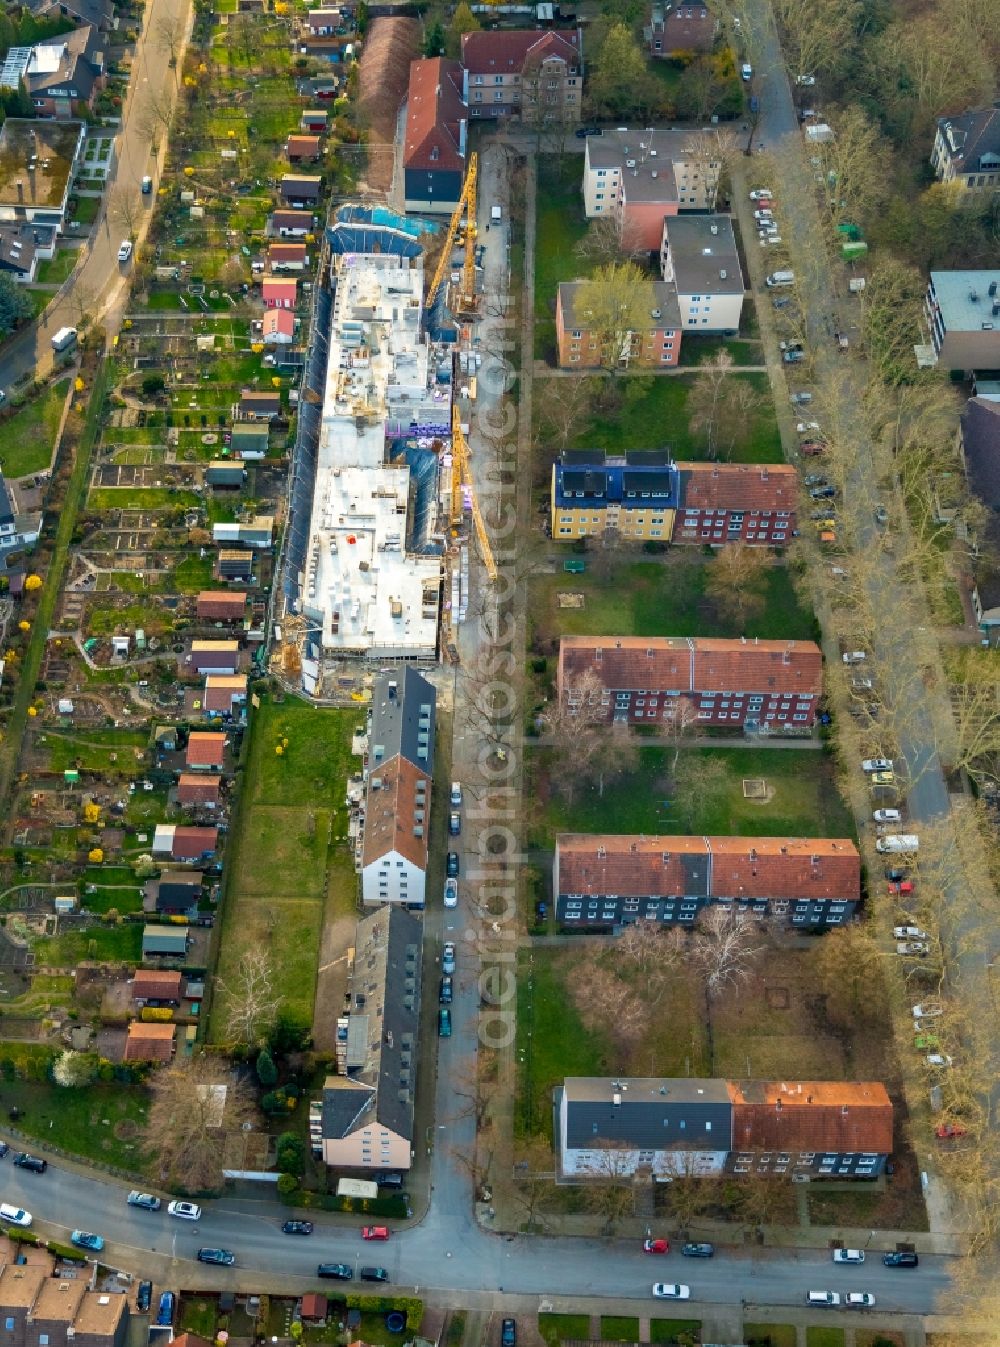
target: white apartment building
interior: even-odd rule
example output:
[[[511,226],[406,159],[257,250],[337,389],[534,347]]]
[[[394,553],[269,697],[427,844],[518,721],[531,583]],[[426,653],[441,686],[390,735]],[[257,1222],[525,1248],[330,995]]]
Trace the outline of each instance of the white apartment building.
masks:
[[[675,287],[682,331],[703,333],[736,332],[739,328],[745,289],[731,217],[714,214],[665,217],[663,221],[660,260],[663,281]]]

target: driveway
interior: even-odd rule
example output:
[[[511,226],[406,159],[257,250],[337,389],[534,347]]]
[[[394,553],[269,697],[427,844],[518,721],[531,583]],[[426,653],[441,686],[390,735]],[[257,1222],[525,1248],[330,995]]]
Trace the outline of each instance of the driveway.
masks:
[[[148,99],[176,98],[181,62],[172,71],[155,35],[162,21],[190,23],[190,0],[148,0],[141,32],[135,50],[131,83],[123,111],[123,125],[115,143],[115,161],[89,242],[84,244],[85,259],[80,263],[61,294],[40,319],[18,334],[0,353],[0,386],[8,390],[20,379],[45,377],[54,365],[51,337],[63,326],[81,327],[81,312],[95,325],[109,309],[106,326],[110,335],[118,329],[117,305],[127,296],[128,276],[132,263],[118,264],[117,251],[126,234],[126,227],[108,219],[107,210],[116,186],[141,201],[144,214],[137,230],[136,248],[145,238],[159,178],[159,162],[152,157],[143,111]],[[141,179],[147,174],[154,177],[154,194],[141,197]],[[165,150],[166,135],[158,134],[161,151]]]

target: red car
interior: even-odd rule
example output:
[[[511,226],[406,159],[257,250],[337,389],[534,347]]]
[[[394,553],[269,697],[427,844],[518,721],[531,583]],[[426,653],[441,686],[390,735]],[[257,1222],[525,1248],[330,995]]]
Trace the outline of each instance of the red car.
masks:
[[[913,894],[914,890],[914,885],[912,881],[906,880],[891,882],[887,885],[889,895],[895,895],[908,896]]]
[[[363,1227],[361,1232],[363,1240],[378,1241],[384,1241],[389,1239],[390,1232],[387,1227]]]
[[[643,1251],[650,1254],[668,1254],[670,1249],[669,1241],[665,1239],[646,1239],[643,1244]]]
[[[951,1123],[939,1125],[935,1131],[935,1136],[940,1140],[959,1138],[963,1137],[967,1135],[966,1129],[957,1124]]]

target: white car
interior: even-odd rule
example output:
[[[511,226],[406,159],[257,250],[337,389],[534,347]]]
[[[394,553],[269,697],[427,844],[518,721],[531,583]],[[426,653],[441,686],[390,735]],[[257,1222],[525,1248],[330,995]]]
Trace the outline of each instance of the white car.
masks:
[[[804,87],[813,87],[816,83],[815,75],[801,74],[796,77],[796,85]]]
[[[749,194],[750,201],[763,201],[772,199],[773,195],[771,189],[762,188],[753,190]]]
[[[444,907],[449,909],[457,907],[458,901],[458,884],[456,879],[452,878],[448,878],[445,882],[444,895]]]
[[[30,1212],[15,1206],[5,1203],[0,1205],[0,1221],[26,1228],[32,1224],[32,1216]]]
[[[895,824],[901,822],[902,815],[899,810],[891,808],[880,808],[873,811],[873,818],[876,823],[890,824]],[[919,938],[925,933],[915,932],[916,937]]]
[[[864,1251],[860,1249],[843,1248],[833,1249],[832,1257],[834,1263],[841,1264],[862,1264],[865,1260],[865,1255]]]
[[[118,263],[124,263],[128,261],[132,254],[133,246],[131,242],[127,240],[120,245],[117,256]]]
[[[927,1020],[941,1017],[944,1013],[944,1008],[940,1003],[932,1002],[927,1002],[929,1003],[916,1005],[912,1007],[912,1015],[915,1020]]]
[[[676,1300],[690,1300],[690,1286],[679,1284],[655,1283],[652,1288],[652,1293],[655,1298],[660,1298]]]
[[[862,761],[862,770],[866,773],[893,772],[894,768],[893,761],[885,758],[871,758]]]
[[[764,207],[754,211],[754,217],[757,221],[773,219],[773,212],[770,208]]]
[[[862,651],[847,651],[842,654],[842,662],[846,665],[851,665],[865,662],[867,658],[866,652]]]
[[[744,82],[748,82],[752,76],[752,67],[750,63],[744,62],[741,66],[741,78]]]
[[[895,939],[906,939],[925,940],[929,939],[929,934],[920,928],[913,926],[897,926],[893,928],[892,934]]]
[[[820,424],[815,421],[804,421],[796,423],[796,430],[798,434],[811,436],[814,433],[820,431]]]
[[[931,1067],[947,1069],[953,1065],[953,1059],[950,1055],[937,1052],[931,1052],[926,1057],[926,1062]]]
[[[776,234],[768,234],[760,236],[760,246],[764,247],[782,245],[782,239],[780,235]]]
[[[875,1305],[875,1296],[870,1293],[847,1293],[844,1298],[844,1305],[848,1308],[873,1308]]]
[[[202,1212],[200,1206],[194,1203],[184,1201],[174,1200],[168,1204],[167,1210],[170,1215],[179,1218],[194,1221],[200,1220]]]

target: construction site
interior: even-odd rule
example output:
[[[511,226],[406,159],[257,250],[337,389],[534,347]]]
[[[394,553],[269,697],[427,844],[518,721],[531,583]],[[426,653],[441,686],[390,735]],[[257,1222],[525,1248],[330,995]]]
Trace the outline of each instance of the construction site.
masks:
[[[469,535],[473,533],[488,581],[496,574],[488,533],[474,487],[466,427],[476,393],[475,327],[482,258],[476,227],[477,158],[472,154],[461,197],[446,230],[376,208],[347,205],[337,211],[327,231],[328,253],[314,308],[312,356],[293,466],[281,589],[275,612],[275,667],[290,684],[320,698],[355,684],[363,672],[357,661],[435,661],[441,654],[455,659],[454,627],[466,617],[469,592]],[[428,253],[437,257],[429,283],[423,262]]]

